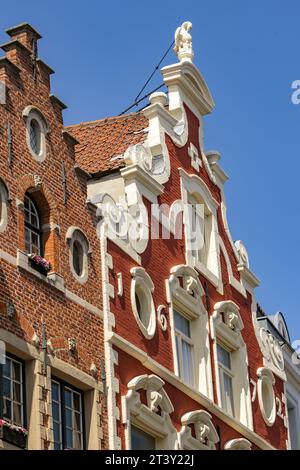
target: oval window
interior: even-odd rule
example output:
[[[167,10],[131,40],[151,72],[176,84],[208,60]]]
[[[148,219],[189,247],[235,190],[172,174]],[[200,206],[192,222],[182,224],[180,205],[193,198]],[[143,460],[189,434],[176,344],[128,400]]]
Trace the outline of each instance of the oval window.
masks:
[[[136,292],[135,295],[136,309],[140,320],[147,330],[150,322],[151,314],[151,309],[150,304],[144,292],[137,286]]]
[[[83,272],[83,262],[84,254],[82,246],[79,242],[80,241],[75,240],[73,243],[73,264],[74,270],[79,277],[82,276]]]
[[[131,269],[131,273],[133,278],[131,284],[131,303],[134,316],[143,335],[148,339],[150,339],[154,336],[156,328],[156,312],[152,294],[154,287],[152,280],[143,268],[136,267]]]
[[[40,155],[41,149],[41,130],[40,125],[37,120],[33,118],[30,122],[30,145],[32,150],[35,155]]]

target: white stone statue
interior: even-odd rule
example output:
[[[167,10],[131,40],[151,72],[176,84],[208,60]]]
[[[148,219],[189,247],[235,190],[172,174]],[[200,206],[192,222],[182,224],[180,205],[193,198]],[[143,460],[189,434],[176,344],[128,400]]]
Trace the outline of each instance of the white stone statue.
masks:
[[[179,61],[188,61],[192,62],[193,57],[194,55],[192,47],[192,37],[189,32],[192,27],[192,23],[186,20],[181,26],[176,29],[175,36],[175,43],[174,50],[178,57]]]

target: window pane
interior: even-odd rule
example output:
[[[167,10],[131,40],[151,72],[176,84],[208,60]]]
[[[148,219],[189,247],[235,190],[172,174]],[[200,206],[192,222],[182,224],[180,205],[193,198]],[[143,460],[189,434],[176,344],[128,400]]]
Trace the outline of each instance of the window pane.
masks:
[[[70,449],[74,448],[73,447],[73,434],[72,430],[71,430],[67,428],[66,429],[66,441],[65,448]]]
[[[81,417],[79,413],[74,413],[74,429],[79,432],[81,432]]]
[[[65,413],[65,422],[66,426],[71,428],[73,427],[72,418],[72,412],[71,410],[66,408]]]
[[[13,380],[15,380],[21,382],[21,365],[18,363],[14,361],[12,361],[12,376]]]
[[[3,380],[3,396],[6,397],[11,398],[11,383],[9,379],[5,378]]]
[[[5,364],[3,366],[3,373],[4,377],[8,377],[9,379],[11,376],[11,361],[10,359],[6,357],[5,360]]]
[[[133,426],[131,426],[131,449],[134,450],[155,450],[156,446],[154,437]]]
[[[6,419],[10,421],[12,419],[11,410],[11,401],[7,399],[4,398],[3,401],[3,419]]]
[[[53,420],[58,421],[60,421],[60,417],[59,404],[54,402],[52,404],[52,412]]]
[[[234,410],[233,397],[232,378],[229,376],[224,372],[223,371],[224,388],[225,398],[224,396],[225,403],[224,403],[226,411],[232,415],[233,417],[234,415]]]
[[[74,392],[73,395],[73,404],[74,410],[79,411],[80,411],[80,397],[81,399],[80,395]]]
[[[18,425],[22,425],[22,418],[21,409],[21,405],[16,403],[13,403],[13,422]]]
[[[190,385],[194,385],[195,380],[194,375],[194,367],[193,354],[193,350],[192,346],[183,340],[182,341],[182,356],[183,366],[182,377],[184,381]]]
[[[52,383],[52,400],[59,401],[59,385],[57,383],[53,382]]]
[[[217,351],[218,361],[227,368],[230,369],[231,369],[231,363],[230,352],[228,351],[218,344],[217,347]]]
[[[41,131],[40,127],[38,123],[35,119],[32,119],[30,123],[30,145],[34,153],[38,155],[40,153],[41,147]]]
[[[61,428],[59,423],[55,423],[54,421],[53,425],[54,443],[54,448],[55,450],[59,450],[62,448],[61,433]]]
[[[32,231],[31,232],[31,243],[32,247],[31,248],[33,253],[39,254],[39,235]]]
[[[82,448],[81,439],[81,434],[77,432],[74,432],[73,435],[73,448],[78,450]]]
[[[64,389],[64,397],[65,405],[71,408],[72,406],[72,394],[70,390],[66,389]]]
[[[188,320],[177,312],[175,310],[174,313],[174,318],[175,328],[181,332],[188,337],[190,337],[190,324],[189,320]]]
[[[19,403],[21,402],[21,385],[19,383],[13,382],[13,400]]]
[[[80,244],[76,239],[73,244],[73,266],[75,271],[78,276],[81,276],[83,271],[83,249],[81,244]]]

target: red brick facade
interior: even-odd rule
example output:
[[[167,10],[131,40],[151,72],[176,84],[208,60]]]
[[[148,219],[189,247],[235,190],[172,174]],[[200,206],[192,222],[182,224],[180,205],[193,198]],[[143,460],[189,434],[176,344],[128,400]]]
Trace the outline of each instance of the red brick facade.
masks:
[[[0,126],[1,130],[0,149],[0,176],[8,191],[9,197],[7,205],[7,228],[0,234],[1,254],[0,266],[1,274],[0,299],[2,304],[0,319],[1,339],[6,338],[7,351],[25,360],[26,382],[30,384],[35,377],[30,377],[29,367],[33,362],[42,360],[41,344],[42,338],[42,322],[45,322],[47,341],[51,341],[51,351],[48,346],[48,364],[54,364],[48,375],[59,376],[87,393],[93,389],[98,390],[102,388],[100,377],[100,365],[103,358],[103,334],[99,240],[94,229],[95,221],[93,210],[89,210],[86,205],[86,183],[84,177],[75,172],[74,140],[64,132],[62,117],[62,104],[50,94],[50,69],[39,59],[34,66],[32,39],[37,40],[40,36],[27,25],[11,31],[11,42],[4,47],[6,58],[0,61],[0,77],[6,88],[6,104],[0,105]],[[18,251],[25,252],[24,217],[24,194],[29,191],[40,213],[42,225],[46,225],[43,235],[44,256],[52,265],[52,271],[60,276],[64,284],[61,289],[22,267],[17,265]],[[89,241],[91,253],[88,260],[88,283],[80,284],[71,273],[69,262],[69,248],[66,238],[67,229],[72,226],[80,227]],[[35,161],[29,151],[26,141],[26,123],[22,112],[28,106],[36,107],[46,121],[49,131],[46,137],[46,157],[43,162]],[[45,406],[42,412],[45,430],[39,431],[39,420],[33,417],[38,406],[27,397],[27,420],[29,448],[32,441],[32,448],[51,448],[51,410]],[[101,410],[102,394],[96,391],[98,404],[92,410],[103,416],[98,424],[99,437],[91,439],[89,433],[97,434],[97,426],[90,429],[90,422],[86,423],[87,434],[85,445],[89,448],[107,447],[107,438],[105,430],[105,409]],[[7,128],[9,124],[12,130],[12,155],[8,165],[8,149]],[[62,161],[65,167],[67,200],[64,205],[62,174]],[[76,338],[76,348],[74,355],[68,350],[68,338]],[[34,332],[39,337],[40,346],[30,349]],[[7,304],[12,304],[14,311],[13,319],[7,315]],[[73,371],[69,377],[68,367],[64,368],[63,363],[71,365]],[[93,362],[98,371],[93,375],[90,369]],[[41,441],[31,436],[41,434]],[[12,335],[9,339],[4,334],[4,330]],[[32,70],[36,67],[35,78]],[[82,371],[81,376],[75,371]],[[36,352],[33,358],[32,349]]]

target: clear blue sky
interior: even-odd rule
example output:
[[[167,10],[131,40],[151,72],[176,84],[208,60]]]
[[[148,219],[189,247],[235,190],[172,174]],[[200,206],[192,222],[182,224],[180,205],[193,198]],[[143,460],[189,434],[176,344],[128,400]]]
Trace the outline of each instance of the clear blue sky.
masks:
[[[64,113],[66,125],[117,114],[130,104],[148,75],[172,41],[175,29],[185,20],[192,20],[195,61],[204,76],[216,103],[215,111],[205,119],[206,149],[218,149],[222,155],[222,166],[230,176],[226,190],[231,231],[234,238],[243,240],[249,252],[252,269],[261,280],[261,286],[257,291],[258,300],[269,315],[281,310],[287,319],[292,339],[300,339],[299,305],[300,301],[299,269],[300,261],[299,237],[300,107],[291,104],[291,83],[300,78],[299,38],[300,1],[258,0],[247,1],[233,0],[137,1],[16,0],[2,3],[0,22],[0,38],[3,43],[7,40],[4,29],[22,22],[29,22],[43,34],[39,49],[40,57],[57,71],[52,78],[52,91],[70,107]],[[174,63],[175,55],[171,52],[165,63]],[[153,88],[161,82],[159,74],[152,83]]]

